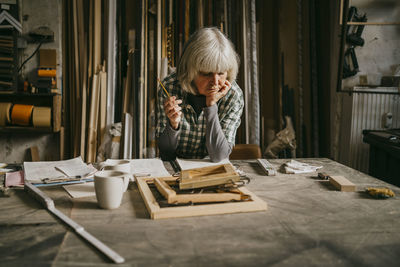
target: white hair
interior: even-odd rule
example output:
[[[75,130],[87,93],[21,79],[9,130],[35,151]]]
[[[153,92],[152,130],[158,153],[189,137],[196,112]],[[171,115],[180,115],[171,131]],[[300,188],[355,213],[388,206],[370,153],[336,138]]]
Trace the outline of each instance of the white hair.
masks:
[[[211,73],[227,72],[227,80],[232,83],[236,78],[238,72],[239,62],[239,58],[232,43],[219,29],[214,27],[210,28],[202,28],[196,31],[189,39],[185,45],[177,70],[177,77],[184,91],[189,92],[198,96],[198,91],[192,83],[194,79],[200,72]]]

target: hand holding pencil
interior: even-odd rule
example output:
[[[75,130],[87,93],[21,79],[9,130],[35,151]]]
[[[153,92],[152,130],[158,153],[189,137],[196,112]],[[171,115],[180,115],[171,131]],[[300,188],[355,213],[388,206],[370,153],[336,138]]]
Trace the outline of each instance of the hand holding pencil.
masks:
[[[175,96],[170,96],[170,95],[160,80],[158,78],[158,81],[162,87],[168,98],[167,99],[164,103],[164,109],[165,113],[169,119],[171,127],[176,130],[179,128],[179,124],[181,120],[181,114],[182,116],[181,107],[178,105],[182,103],[182,100],[178,99],[177,100]]]

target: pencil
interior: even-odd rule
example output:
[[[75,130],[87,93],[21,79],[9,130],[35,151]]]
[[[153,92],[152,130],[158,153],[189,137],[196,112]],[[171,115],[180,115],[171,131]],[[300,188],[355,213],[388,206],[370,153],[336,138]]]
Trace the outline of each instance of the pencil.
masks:
[[[160,79],[157,78],[158,81],[162,87],[167,96],[170,97],[169,93],[168,92],[160,80]]]

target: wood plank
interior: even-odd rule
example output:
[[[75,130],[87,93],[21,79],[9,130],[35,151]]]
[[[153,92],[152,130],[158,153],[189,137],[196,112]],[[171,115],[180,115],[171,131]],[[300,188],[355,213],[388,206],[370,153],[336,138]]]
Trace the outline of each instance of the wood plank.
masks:
[[[33,146],[29,148],[31,149],[30,150],[31,158],[33,162],[40,161],[40,158],[37,146]]]
[[[77,88],[77,90],[81,90],[80,95],[81,96],[80,101],[82,102],[76,104],[79,105],[79,112],[77,115],[77,121],[80,121],[80,128],[79,126],[80,133],[79,138],[80,136],[80,154],[83,160],[85,157],[86,138],[87,128],[87,118],[87,78],[86,60],[87,56],[86,53],[87,41],[86,43],[87,37],[85,36],[84,25],[84,5],[83,1],[78,1],[78,15],[79,43],[79,47],[80,55],[77,63],[79,63],[80,77],[81,87]]]
[[[98,103],[98,86],[99,82],[97,73],[93,76],[92,89],[92,93],[90,106],[90,110],[88,126],[88,137],[86,159],[87,162],[94,162],[95,155],[95,151],[97,132],[97,119],[96,121],[97,115],[97,107],[99,107],[95,104]]]
[[[140,193],[145,203],[146,207],[150,214],[151,219],[154,219],[154,214],[158,212],[160,209],[160,207],[158,203],[152,193],[147,183],[150,179],[144,178],[136,177],[136,182],[138,186],[139,190]]]
[[[341,191],[348,192],[354,192],[356,189],[355,184],[354,184],[343,176],[330,176],[329,181],[334,187]]]
[[[108,65],[107,72],[108,77],[107,82],[107,110],[106,114],[107,118],[106,121],[106,125],[110,125],[114,123],[114,118],[115,96],[115,84],[114,82],[116,65],[115,62],[115,52],[114,47],[115,43],[116,21],[116,4],[117,6],[116,0],[109,0],[108,26],[108,44],[107,48],[108,50],[107,55],[108,59],[107,61]]]
[[[99,119],[99,125],[98,134],[99,132],[98,140],[98,144],[102,144],[105,135],[106,129],[106,120],[107,102],[106,104],[107,98],[107,74],[105,71],[105,61],[103,65],[103,69],[100,73],[100,97],[99,114],[100,112]]]
[[[62,103],[61,105],[62,98],[61,100],[61,95],[54,95],[53,98],[53,105],[52,109],[53,117],[53,132],[57,132],[60,131],[61,125],[61,109]]]

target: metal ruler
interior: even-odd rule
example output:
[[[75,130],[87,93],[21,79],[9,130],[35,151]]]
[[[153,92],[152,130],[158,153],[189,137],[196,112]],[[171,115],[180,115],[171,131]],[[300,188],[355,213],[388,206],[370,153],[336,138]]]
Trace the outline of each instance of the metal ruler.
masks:
[[[40,190],[29,182],[25,182],[24,189],[36,199],[40,202],[53,214],[60,219],[75,231],[79,235],[87,241],[105,255],[109,258],[116,263],[122,263],[126,260],[118,254],[95,237],[89,233],[80,225],[55,208],[54,201]]]
[[[276,175],[276,171],[272,164],[265,159],[257,159],[257,161],[259,164],[261,166],[268,176],[274,176]]]

